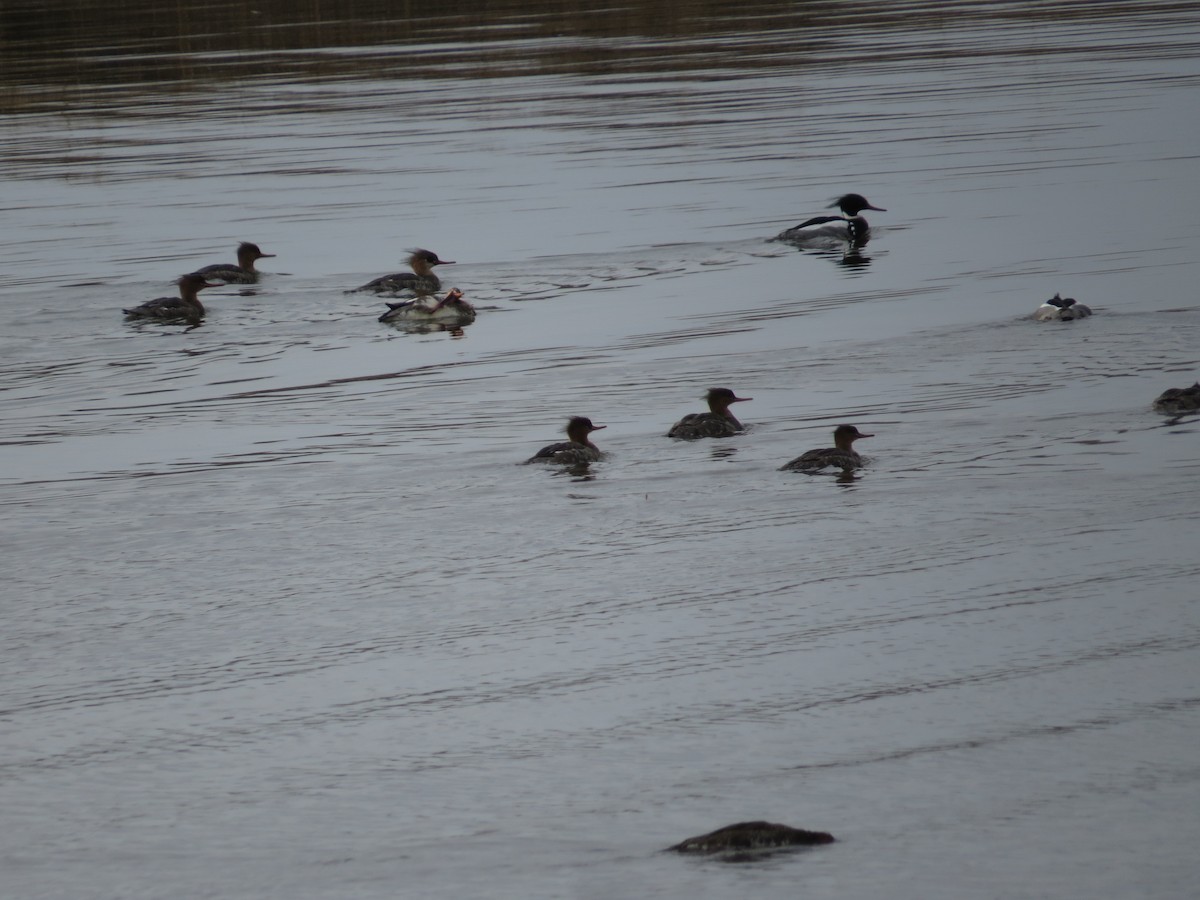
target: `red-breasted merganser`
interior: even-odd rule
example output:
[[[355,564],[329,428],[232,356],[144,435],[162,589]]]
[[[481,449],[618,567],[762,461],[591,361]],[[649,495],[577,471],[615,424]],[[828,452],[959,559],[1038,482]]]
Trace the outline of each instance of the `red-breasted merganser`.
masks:
[[[705,396],[710,412],[687,414],[671,428],[667,437],[692,440],[707,437],[723,437],[735,435],[743,431],[743,426],[728,408],[732,403],[748,401],[753,399],[737,397],[733,391],[727,388],[711,388]]]
[[[854,425],[839,425],[834,432],[835,447],[810,450],[781,467],[781,470],[815,472],[827,467],[838,467],[847,472],[862,467],[864,463],[863,458],[852,449],[852,443],[858,439],[871,437],[875,435],[862,433]]]
[[[454,261],[440,259],[437,255],[431,251],[418,248],[412,251],[408,261],[413,271],[381,276],[353,290],[356,291],[370,291],[376,293],[399,293],[405,291],[420,293],[431,293],[441,289],[440,279],[433,271],[433,266],[454,264]]]
[[[596,461],[601,458],[601,452],[589,439],[590,433],[607,427],[594,425],[589,418],[576,416],[569,420],[565,430],[569,440],[548,445],[539,450],[528,462],[541,461],[574,465]]]
[[[1196,382],[1193,386],[1185,388],[1172,388],[1165,391],[1154,401],[1153,405],[1156,410],[1169,414],[1178,414],[1200,410],[1200,382]]]
[[[453,288],[440,300],[431,305],[424,297],[397,303],[387,303],[389,309],[378,318],[380,322],[401,321],[419,324],[426,323],[437,323],[453,325],[467,325],[474,321],[476,314],[474,307],[464,299],[461,291]]]
[[[1040,321],[1071,321],[1092,315],[1092,310],[1087,306],[1078,302],[1072,298],[1062,298],[1057,292],[1054,297],[1044,302],[1034,313],[1034,319]]]
[[[835,841],[834,837],[827,832],[810,831],[764,821],[740,822],[706,834],[689,838],[666,849],[681,853],[711,854],[744,853],[755,851],[768,851],[791,847],[827,844]]]
[[[195,273],[181,276],[177,281],[180,293],[180,297],[163,297],[148,301],[133,308],[122,310],[128,318],[145,318],[163,321],[186,321],[194,324],[204,316],[205,310],[197,295],[200,290],[222,285],[208,282],[204,276]]]
[[[867,220],[859,214],[864,210],[888,211],[882,208],[874,207],[862,194],[850,193],[842,196],[829,205],[830,209],[837,206],[844,216],[823,216],[812,218],[777,235],[775,240],[798,244],[813,244],[848,243],[854,247],[862,247],[869,241],[870,229]]]
[[[257,271],[254,264],[258,259],[275,257],[275,254],[263,253],[257,244],[242,241],[237,250],[237,264],[215,264],[204,267],[191,273],[227,283],[244,284],[254,284],[259,282],[261,273]]]

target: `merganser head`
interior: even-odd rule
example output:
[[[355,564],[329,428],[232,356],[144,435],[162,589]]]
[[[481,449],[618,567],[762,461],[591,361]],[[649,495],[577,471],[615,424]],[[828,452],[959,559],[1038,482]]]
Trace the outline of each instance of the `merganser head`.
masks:
[[[846,450],[850,450],[854,441],[858,439],[872,437],[875,435],[860,432],[854,425],[840,425],[835,429],[834,434],[835,446],[839,449]]]
[[[275,254],[264,253],[256,244],[248,242],[243,242],[239,244],[237,252],[237,258],[241,267],[253,270],[253,264],[257,259],[274,257]]]
[[[181,291],[190,290],[193,294],[198,291],[207,288],[225,286],[221,283],[209,282],[202,274],[185,274],[178,279],[176,283],[181,289]]]
[[[724,388],[712,388],[706,393],[705,398],[711,411],[715,413],[724,415],[731,404],[735,402],[742,402],[754,399],[737,397],[732,389]]]
[[[454,264],[454,261],[440,259],[436,253],[420,248],[416,248],[411,251],[408,262],[415,274],[423,276],[429,275],[433,267],[439,265]]]
[[[842,196],[830,204],[829,208],[838,207],[846,217],[857,217],[862,210],[867,209],[878,211],[888,211],[885,209],[873,206],[862,194],[850,193]]]
[[[595,426],[589,418],[576,416],[569,419],[565,430],[570,440],[574,442],[584,444],[588,443],[588,435],[592,432],[607,427],[603,425]]]

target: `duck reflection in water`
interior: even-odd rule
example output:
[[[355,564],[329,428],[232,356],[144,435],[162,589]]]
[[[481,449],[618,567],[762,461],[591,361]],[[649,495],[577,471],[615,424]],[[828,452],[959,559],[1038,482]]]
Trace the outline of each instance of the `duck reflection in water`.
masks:
[[[863,254],[859,248],[852,247],[835,260],[840,267],[853,270],[864,269],[870,266],[871,262],[871,257]],[[829,256],[833,256],[830,253],[817,251],[814,255]]]

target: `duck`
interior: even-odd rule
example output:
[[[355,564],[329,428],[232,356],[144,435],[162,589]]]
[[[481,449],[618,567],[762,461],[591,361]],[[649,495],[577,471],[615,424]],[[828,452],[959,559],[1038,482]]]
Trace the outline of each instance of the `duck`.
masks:
[[[1072,298],[1062,298],[1058,292],[1053,297],[1046,301],[1035,311],[1033,318],[1038,321],[1071,321],[1092,315],[1092,310],[1087,306],[1078,302]]]
[[[1153,405],[1156,410],[1169,414],[1178,414],[1200,410],[1200,381],[1190,387],[1166,389],[1159,397],[1154,400]]]
[[[726,388],[712,388],[704,395],[709,407],[709,412],[693,413],[686,415],[672,426],[667,437],[689,440],[710,437],[723,437],[735,435],[742,432],[744,428],[738,420],[728,409],[732,403],[749,401],[753,399],[737,397],[733,390]]]
[[[591,441],[589,436],[592,432],[608,427],[603,425],[594,425],[590,418],[579,416],[570,417],[565,429],[569,440],[548,445],[542,448],[526,462],[548,462],[572,465],[584,464],[599,460],[602,452]]]
[[[440,300],[431,306],[423,297],[396,303],[387,303],[389,309],[378,318],[380,322],[398,321],[419,324],[429,324],[434,323],[459,326],[470,324],[476,317],[476,311],[470,303],[464,300],[462,292],[457,289],[452,289]]]
[[[237,264],[215,264],[207,266],[190,273],[227,283],[246,284],[255,284],[259,282],[261,273],[255,268],[255,262],[262,258],[271,258],[276,255],[263,252],[257,244],[242,241],[237,248]]]
[[[755,851],[767,851],[792,847],[828,844],[835,841],[834,836],[826,832],[805,830],[781,824],[764,821],[750,821],[729,825],[706,834],[689,838],[665,849],[670,852],[702,854],[706,855],[736,853],[744,854]]]
[[[836,199],[828,208],[840,208],[842,216],[821,216],[812,218],[780,233],[775,240],[801,245],[816,244],[847,243],[854,247],[862,247],[869,241],[870,228],[866,219],[859,214],[864,210],[887,211],[883,208],[873,206],[862,194],[848,193]]]
[[[815,472],[831,466],[840,468],[844,471],[851,471],[864,465],[864,459],[852,449],[853,442],[859,439],[873,437],[873,434],[862,433],[854,425],[840,425],[833,431],[835,447],[810,450],[781,467],[781,471],[796,471]]]
[[[218,283],[210,283],[202,275],[192,273],[180,277],[176,282],[181,296],[156,298],[132,308],[122,309],[125,316],[131,319],[152,319],[162,321],[185,321],[195,324],[204,316],[205,310],[198,297],[198,291],[208,288],[222,286]]]
[[[379,277],[353,290],[354,291],[370,291],[376,293],[399,293],[405,291],[411,291],[417,293],[432,293],[441,289],[441,281],[432,268],[439,265],[452,265],[454,261],[440,259],[435,252],[419,248],[411,251],[408,262],[413,271],[392,274]]]

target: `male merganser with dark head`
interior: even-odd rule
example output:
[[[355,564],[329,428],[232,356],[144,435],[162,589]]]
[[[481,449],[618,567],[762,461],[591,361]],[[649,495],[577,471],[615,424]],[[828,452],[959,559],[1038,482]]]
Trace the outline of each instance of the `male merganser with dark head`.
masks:
[[[837,467],[846,472],[862,467],[864,463],[863,458],[852,449],[852,443],[858,439],[871,437],[875,435],[862,433],[854,425],[839,425],[834,432],[835,447],[810,450],[781,467],[781,470],[815,472],[827,467]]]
[[[855,247],[862,247],[869,241],[870,229],[867,220],[859,214],[864,210],[888,211],[882,208],[874,207],[862,194],[850,193],[842,196],[830,204],[830,208],[838,207],[844,216],[823,216],[812,218],[777,235],[775,240],[797,244],[843,242]]]
[[[404,291],[412,291],[418,293],[431,293],[441,289],[440,279],[433,271],[433,267],[439,265],[454,264],[454,261],[442,260],[431,251],[418,248],[412,251],[408,261],[413,271],[393,274],[379,277],[353,290],[370,291],[376,293],[398,293]]]
[[[727,388],[711,388],[705,396],[710,412],[687,414],[671,428],[667,436],[682,439],[697,439],[707,437],[723,437],[735,435],[743,431],[743,426],[728,409],[732,403],[748,401],[753,398],[738,398],[733,391]]]
[[[133,308],[122,310],[128,318],[144,318],[162,321],[186,321],[194,324],[203,317],[205,310],[197,295],[200,290],[221,285],[208,282],[201,274],[191,274],[180,277],[177,282],[181,296],[156,298]]]
[[[740,822],[709,833],[690,838],[665,849],[669,851],[710,855],[735,853],[740,854],[762,853],[786,848],[834,843],[835,839],[830,833],[800,829],[764,821]]]
[[[539,450],[528,462],[541,461],[574,465],[596,461],[601,458],[601,452],[589,439],[590,432],[607,427],[594,425],[590,419],[585,417],[571,417],[565,429],[569,440],[548,445]]]
[[[226,283],[247,284],[258,283],[261,273],[257,271],[254,264],[258,259],[275,257],[275,254],[263,253],[257,244],[242,241],[237,250],[237,264],[213,264],[197,270],[193,274],[200,275],[206,278],[221,281]]]
[[[474,307],[464,299],[461,291],[453,288],[440,300],[431,305],[424,297],[397,303],[387,303],[389,309],[378,318],[380,322],[400,321],[418,324],[435,323],[451,325],[467,325],[474,321],[476,314]]]
[[[1039,321],[1071,321],[1092,315],[1092,311],[1089,307],[1078,302],[1072,298],[1062,298],[1057,292],[1054,297],[1044,302],[1035,312],[1033,317]]]
[[[1155,409],[1161,412],[1175,415],[1200,410],[1200,382],[1196,382],[1193,386],[1185,388],[1172,388],[1165,391],[1154,401],[1153,405]]]

